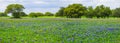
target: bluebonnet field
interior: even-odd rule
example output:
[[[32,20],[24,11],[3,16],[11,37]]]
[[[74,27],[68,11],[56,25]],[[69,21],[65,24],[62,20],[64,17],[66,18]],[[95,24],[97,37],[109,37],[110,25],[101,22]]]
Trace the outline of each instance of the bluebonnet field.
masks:
[[[1,18],[0,21],[0,43],[120,43],[120,19],[76,19],[72,18],[74,19],[58,18],[38,18],[34,19],[36,18],[28,19],[29,18],[23,19],[9,19]]]

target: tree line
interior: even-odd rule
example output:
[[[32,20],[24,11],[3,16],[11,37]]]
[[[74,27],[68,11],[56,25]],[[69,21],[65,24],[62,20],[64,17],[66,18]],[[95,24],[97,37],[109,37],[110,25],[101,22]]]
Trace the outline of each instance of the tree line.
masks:
[[[9,15],[7,14],[12,14],[13,18],[18,18],[26,16],[33,17],[35,18],[41,16],[52,16],[61,17],[74,18],[82,18],[80,17],[84,16],[88,18],[92,18],[95,17],[99,18],[103,18],[116,17],[120,17],[120,8],[112,9],[110,9],[110,7],[102,5],[97,6],[94,8],[91,6],[89,6],[87,7],[81,4],[73,4],[69,5],[66,7],[62,7],[58,10],[59,11],[54,14],[50,12],[46,12],[45,14],[41,12],[32,12],[28,14],[27,14],[24,12],[22,11],[26,8],[22,5],[20,4],[11,4],[9,5],[8,5],[4,12],[0,12],[0,17],[5,16]]]
[[[109,9],[111,8],[103,5],[96,6],[94,9],[92,6],[87,6],[89,7],[84,6],[81,4],[72,4],[66,7],[61,7],[60,9],[56,14],[56,16],[64,16],[68,18],[81,18],[82,16],[86,16],[88,18],[94,18],[92,17],[102,18],[115,17],[120,17],[120,8],[113,9]]]

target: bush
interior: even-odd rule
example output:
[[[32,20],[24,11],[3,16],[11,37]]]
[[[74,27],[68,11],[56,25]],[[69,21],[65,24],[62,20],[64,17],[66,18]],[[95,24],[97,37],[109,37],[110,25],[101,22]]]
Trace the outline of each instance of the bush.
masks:
[[[54,14],[50,12],[46,12],[45,15],[46,16],[54,16]]]
[[[120,17],[120,8],[115,8],[117,9],[113,10],[112,16],[115,17]]]
[[[0,12],[0,17],[2,17],[7,16],[7,14]]]
[[[43,13],[37,12],[38,13],[32,12],[28,15],[31,17],[35,17],[44,16]]]

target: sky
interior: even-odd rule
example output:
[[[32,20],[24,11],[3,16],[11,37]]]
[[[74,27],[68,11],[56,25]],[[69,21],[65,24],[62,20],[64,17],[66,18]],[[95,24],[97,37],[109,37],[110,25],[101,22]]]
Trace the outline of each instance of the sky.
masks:
[[[120,7],[120,0],[0,0],[0,12],[5,12],[3,11],[7,8],[5,7],[8,6],[10,4],[20,4],[24,6],[25,8],[24,12],[28,13],[33,12],[41,12],[45,13],[46,12],[50,12],[54,13],[58,11],[60,8],[61,7],[66,7],[70,4],[76,3],[79,4],[79,3],[84,5],[85,6],[93,6],[94,7],[102,4],[106,6],[108,6],[112,9]]]

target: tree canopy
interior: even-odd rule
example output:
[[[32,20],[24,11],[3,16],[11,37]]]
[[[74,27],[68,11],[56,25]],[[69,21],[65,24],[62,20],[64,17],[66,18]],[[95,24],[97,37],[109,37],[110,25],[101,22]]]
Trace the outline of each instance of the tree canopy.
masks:
[[[64,16],[64,9],[66,8],[62,7],[61,7],[59,11],[57,12],[55,16]]]
[[[23,5],[17,4],[12,4],[8,5],[5,11],[6,15],[7,14],[11,13],[14,18],[20,18],[20,12],[23,12],[23,9],[25,9]]]
[[[109,17],[112,13],[109,7],[105,7],[104,5],[99,5],[101,6],[97,6],[95,9],[95,12],[93,12],[97,15],[94,15],[98,18],[102,17],[101,18]]]
[[[120,17],[120,8],[115,8],[117,9],[113,10],[113,12],[112,16],[115,17]]]
[[[71,18],[78,18],[85,14],[86,8],[86,7],[81,4],[71,4],[73,5],[69,5],[69,6],[65,8],[64,13],[66,17]]]
[[[0,17],[4,17],[8,15],[2,12],[0,12]]]
[[[45,16],[53,16],[54,14],[50,12],[47,12],[46,11]]]
[[[32,12],[28,15],[31,17],[35,17],[44,16],[44,14],[39,12]]]
[[[20,12],[20,16],[24,17],[25,16],[29,16],[24,12]]]
[[[91,6],[90,5],[87,9],[85,16],[89,18],[95,17],[94,10],[95,9]]]

